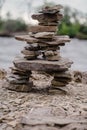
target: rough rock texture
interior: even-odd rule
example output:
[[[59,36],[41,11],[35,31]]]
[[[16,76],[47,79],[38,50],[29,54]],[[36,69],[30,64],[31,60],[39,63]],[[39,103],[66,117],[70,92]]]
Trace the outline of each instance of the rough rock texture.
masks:
[[[0,129],[3,130],[39,130],[37,129],[46,130],[86,130],[87,128],[87,84],[73,82],[66,87],[65,91],[59,89],[55,91],[48,94],[43,92],[43,90],[41,94],[39,91],[36,94],[35,92],[29,93],[18,93],[14,91],[7,90],[5,87],[6,83],[4,85],[2,80],[1,82],[0,80]],[[45,86],[51,83],[52,77],[49,76],[51,75],[47,75],[47,76],[43,74],[33,73],[32,78],[32,79],[34,82],[34,84],[36,84],[40,86]],[[87,75],[87,73],[86,72],[83,73],[79,72],[82,74],[82,79],[83,79],[86,81],[87,81],[87,77],[84,78],[84,73]],[[40,123],[41,121],[42,125],[36,124],[39,123]],[[48,123],[49,125],[49,126],[47,125]],[[54,123],[49,123],[52,122]],[[29,124],[31,123],[32,125]],[[66,90],[66,94],[65,92]]]
[[[56,61],[54,62],[50,61],[38,60],[28,61],[26,60],[14,61],[15,68],[16,67],[23,70],[23,69],[27,71],[27,70],[40,71],[49,71],[47,72],[51,71],[50,72],[54,71],[58,71],[67,70],[70,66],[71,68],[71,64],[74,62],[68,60],[67,58],[67,60],[62,58],[60,61]]]
[[[4,79],[6,77],[7,73],[4,69],[0,69],[0,79]]]
[[[52,27],[48,26],[43,26],[39,25],[37,26],[33,26],[29,27],[29,32],[35,33],[40,32],[54,32],[58,29],[57,28],[56,26],[50,26]]]

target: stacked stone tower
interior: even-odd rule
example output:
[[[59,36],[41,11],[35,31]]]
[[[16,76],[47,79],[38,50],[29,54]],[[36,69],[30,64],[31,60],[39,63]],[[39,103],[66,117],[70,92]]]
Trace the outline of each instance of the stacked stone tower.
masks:
[[[22,51],[22,54],[25,56],[21,59],[17,59],[19,60],[14,61],[14,67],[11,68],[11,72],[12,74],[8,79],[8,80],[10,84],[9,86],[11,86],[10,89],[18,91],[31,91],[33,87],[33,82],[29,80],[33,71],[43,71],[53,76],[54,77],[51,83],[52,84],[50,88],[51,89],[53,89],[66,86],[71,80],[71,76],[69,70],[69,69],[71,66],[72,62],[67,59],[61,57],[60,54],[60,46],[64,46],[66,42],[70,42],[70,38],[67,36],[61,36],[56,34],[57,28],[58,30],[58,25],[63,16],[60,12],[60,11],[62,8],[62,6],[61,5],[57,5],[52,7],[47,7],[43,8],[38,14],[31,15],[34,20],[38,20],[39,24],[40,25],[29,27],[29,35],[16,36],[15,38],[18,40],[22,41],[26,41],[27,45]]]

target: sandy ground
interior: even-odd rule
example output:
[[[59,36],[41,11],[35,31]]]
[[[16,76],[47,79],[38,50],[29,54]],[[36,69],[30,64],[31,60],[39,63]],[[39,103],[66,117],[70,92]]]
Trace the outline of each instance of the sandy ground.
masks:
[[[46,109],[50,108],[51,110],[51,114],[52,114],[59,117],[59,119],[69,118],[70,119],[78,119],[79,121],[81,120],[82,122],[74,124],[74,126],[72,123],[68,125],[61,128],[61,130],[87,130],[87,85],[85,84],[78,83],[78,84],[73,82],[63,89],[67,92],[66,94],[59,90],[53,93],[48,93],[50,94],[44,93],[22,93],[18,92],[10,91],[5,88],[5,84],[3,85],[4,80],[0,80],[0,130],[19,130],[23,128],[17,128],[17,123],[18,125],[22,116],[26,117],[29,112],[32,113],[33,110],[34,112],[37,108],[44,109],[42,108]],[[36,74],[33,79],[35,84],[39,84],[39,86],[40,86],[45,83],[48,84],[50,83],[50,80],[52,77],[40,75]],[[33,130],[39,130],[48,129],[43,127],[35,129]],[[49,128],[49,130],[57,130],[53,128],[51,128]],[[29,130],[31,129],[25,128],[23,130]],[[60,129],[59,127],[56,129]],[[85,124],[84,122],[85,120]]]

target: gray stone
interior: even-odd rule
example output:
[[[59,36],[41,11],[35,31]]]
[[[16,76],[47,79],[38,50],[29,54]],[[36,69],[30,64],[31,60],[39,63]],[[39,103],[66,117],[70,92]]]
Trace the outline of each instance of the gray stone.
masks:
[[[14,61],[15,68],[16,67],[22,69],[26,71],[28,70],[29,72],[29,70],[33,71],[31,70],[36,71],[56,71],[67,70],[70,66],[71,68],[71,64],[74,62],[72,62],[67,59],[62,58],[58,61],[52,62],[52,61],[38,60],[27,61],[27,60]]]

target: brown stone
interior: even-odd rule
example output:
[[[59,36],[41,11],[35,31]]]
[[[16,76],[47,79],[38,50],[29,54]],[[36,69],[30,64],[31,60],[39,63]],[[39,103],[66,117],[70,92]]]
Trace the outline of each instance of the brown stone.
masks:
[[[41,23],[50,23],[60,21],[63,17],[63,15],[58,13],[54,14],[36,14],[32,15],[32,18],[39,21]]]
[[[54,46],[52,45],[57,46],[57,45],[60,46],[64,46],[65,44],[63,43],[70,42],[71,41],[69,37],[70,36],[60,36],[56,35],[58,36],[54,36],[52,41],[50,41],[50,42],[43,39],[40,40],[39,38],[38,42],[39,44],[43,44],[41,43],[46,44],[50,46]]]
[[[63,7],[62,5],[56,5],[52,7],[48,6],[47,6],[42,9],[43,10],[39,12],[41,13],[48,14],[54,14],[60,11]]]
[[[50,50],[51,51],[45,51],[44,54],[46,57],[49,56],[61,55],[60,54],[58,51],[54,51]]]
[[[49,56],[45,57],[46,60],[51,61],[56,61],[60,60],[61,56],[57,55],[53,55],[55,56]]]
[[[31,44],[25,47],[26,50],[32,51],[36,51],[40,50],[40,48],[38,44],[39,43],[35,43]]]
[[[49,61],[56,61],[60,60],[61,57],[60,56],[59,52],[55,51],[50,51],[52,50],[48,51],[45,51],[44,54],[45,59]]]
[[[10,67],[12,74],[24,76],[29,75],[27,76],[31,75],[31,71],[24,71],[19,68],[19,69],[14,67]]]
[[[39,25],[46,26],[58,26],[59,24],[60,23],[56,22],[45,23],[41,22],[43,23],[39,23]]]
[[[31,70],[36,71],[58,71],[67,70],[70,66],[71,68],[71,64],[74,62],[72,62],[67,59],[62,58],[58,61],[52,62],[52,61],[38,60],[27,61],[27,60],[14,61],[15,68],[16,67],[22,69],[26,71],[28,70],[29,72],[29,70],[33,71]]]
[[[21,51],[21,53],[22,53],[26,56],[37,56],[41,54],[39,51],[31,51],[23,49],[25,50]]]
[[[33,86],[33,82],[31,81],[30,81],[26,84],[21,84],[23,85],[18,84],[14,84],[8,83],[7,88],[7,89],[18,92],[30,92],[31,91]]]
[[[57,28],[56,26],[43,26],[37,25],[39,26],[33,26],[29,27],[29,32],[37,33],[38,32],[56,32]]]
[[[20,36],[16,36],[16,39],[22,41],[26,41],[26,42],[31,44],[32,43],[36,43],[36,42],[40,44],[38,45],[43,44],[46,46],[47,45],[51,46],[56,45],[62,45],[66,42],[70,42],[70,38],[67,36],[55,36],[53,37],[53,41],[50,42],[43,39],[38,39],[31,37],[28,36],[30,35],[24,35]]]
[[[59,77],[63,78],[67,78],[71,79],[72,77],[71,73],[68,71],[65,72],[57,73],[53,72],[55,73],[53,73],[54,77],[59,78]]]
[[[38,33],[30,35],[32,36],[39,39],[52,39],[54,35],[54,32],[40,32]]]
[[[18,35],[20,36],[15,36],[16,39],[21,41],[25,41],[29,43],[29,44],[38,42],[39,41],[35,38],[31,37],[28,35]]]
[[[54,86],[63,87],[67,85],[69,83],[67,82],[61,82],[53,79],[51,83],[53,87]]]

